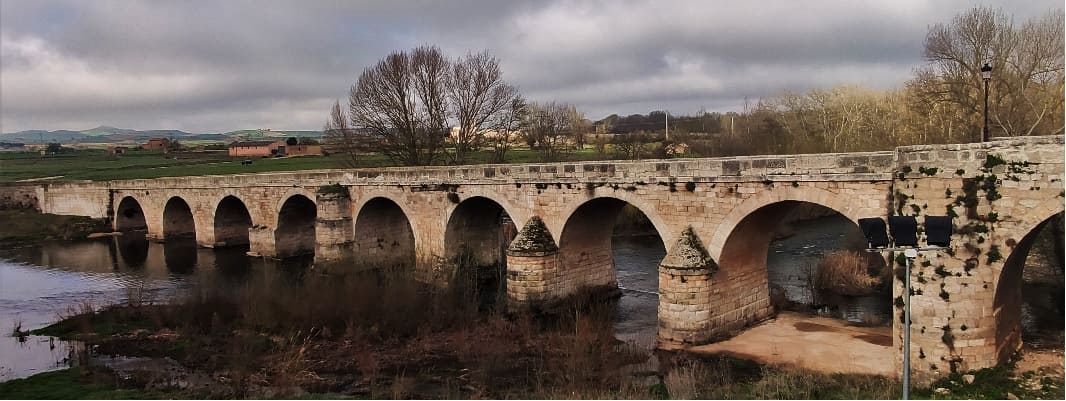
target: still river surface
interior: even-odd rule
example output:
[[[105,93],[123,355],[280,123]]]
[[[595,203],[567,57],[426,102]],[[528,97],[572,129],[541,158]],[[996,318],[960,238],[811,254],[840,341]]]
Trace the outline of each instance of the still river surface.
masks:
[[[308,267],[308,261],[280,262],[248,257],[239,249],[198,249],[189,243],[156,243],[121,237],[93,241],[55,242],[36,247],[0,251],[0,329],[5,334],[0,337],[0,382],[66,366],[72,344],[37,335],[19,339],[10,335],[17,326],[25,331],[45,326],[84,304],[103,305],[124,302],[127,298],[162,300],[178,295],[202,280],[229,281],[237,285],[258,272],[274,269],[299,269]],[[617,303],[615,331],[619,339],[649,348],[654,346],[657,327],[657,265],[665,255],[662,241],[655,236],[615,236],[613,246],[619,282],[623,295]],[[848,232],[850,222],[842,219],[824,218],[796,224],[796,235],[771,243],[768,261],[771,282],[782,289],[789,301],[809,303],[809,291],[804,289],[803,267],[816,262],[823,252],[837,249],[854,240]],[[889,295],[836,299],[834,307],[824,309],[829,313],[855,322],[866,321],[871,316],[884,316],[886,323],[891,310]]]

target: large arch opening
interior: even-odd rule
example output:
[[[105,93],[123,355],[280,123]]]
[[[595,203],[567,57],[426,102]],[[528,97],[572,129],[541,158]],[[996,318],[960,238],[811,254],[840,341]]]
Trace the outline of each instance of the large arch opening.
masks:
[[[163,219],[163,224],[164,240],[187,239],[195,239],[195,224],[191,208],[185,200],[179,197],[173,197],[169,199],[164,208]]]
[[[658,265],[667,254],[662,237],[645,213],[631,204],[615,198],[597,198],[580,205],[568,219],[563,228],[559,243],[559,281],[575,293],[583,289],[612,292],[621,295],[613,309],[614,331],[618,338],[643,346],[652,347],[656,341],[658,321]]]
[[[895,352],[892,346],[892,272],[881,254],[864,252],[865,240],[857,223],[834,209],[811,202],[789,200],[771,203],[755,209],[739,220],[726,237],[718,261],[720,269],[714,274],[721,291],[712,295],[728,306],[721,311],[736,330],[744,330],[728,340],[700,349],[707,352],[741,352],[771,362],[806,361],[813,365],[827,354],[849,359],[849,369],[855,372],[891,375]],[[746,328],[767,316],[771,305],[777,317]],[[733,311],[756,310],[755,315],[743,316],[728,315]],[[782,340],[769,348],[767,334]],[[811,341],[811,332],[818,332],[819,341]]]
[[[355,219],[353,230],[354,234],[353,248],[355,259],[364,264],[364,268],[406,269],[413,268],[415,261],[415,244],[413,231],[409,220],[400,206],[390,199],[377,197],[366,202],[361,208]]]
[[[1024,344],[1028,349],[1043,350],[1059,350],[1063,349],[1064,283],[1064,247],[1063,213],[1061,212],[1040,223],[1015,244],[1005,262],[996,289],[993,303],[994,307],[997,359],[999,363],[1007,362]]]
[[[305,196],[297,194],[290,197],[284,202],[279,212],[278,223],[275,233],[276,254],[278,258],[285,258],[308,255],[314,255],[316,243],[315,227],[317,216],[317,208],[314,202]]]
[[[736,277],[745,283],[745,292],[757,292],[768,295],[775,309],[817,314],[844,320],[851,324],[869,326],[891,326],[891,271],[881,254],[864,252],[865,240],[857,224],[837,211],[815,203],[800,201],[782,201],[763,206],[743,218],[732,231],[723,247],[719,262],[731,277]]]
[[[445,243],[446,257],[459,267],[459,277],[465,279],[476,288],[483,304],[495,303],[497,297],[506,293],[505,287],[506,279],[506,248],[517,234],[517,229],[511,218],[501,205],[488,198],[476,196],[464,200],[456,206],[447,223],[445,234]]]
[[[238,198],[232,195],[224,197],[219,203],[214,214],[214,227],[215,247],[224,247],[249,246],[249,230],[252,225],[252,220],[249,212],[245,204]]]
[[[145,216],[142,208],[139,202],[132,197],[127,196],[120,201],[115,215],[115,229],[122,232],[131,231],[143,231],[147,230],[147,225]]]

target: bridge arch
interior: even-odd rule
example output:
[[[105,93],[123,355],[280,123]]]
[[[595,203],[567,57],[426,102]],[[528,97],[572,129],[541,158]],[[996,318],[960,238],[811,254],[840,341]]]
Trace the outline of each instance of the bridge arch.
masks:
[[[184,199],[178,196],[174,196],[169,198],[164,207],[163,214],[163,228],[164,240],[178,239],[185,238],[195,239],[196,230],[194,217],[190,206]]]
[[[274,232],[275,240],[275,250],[277,258],[284,258],[305,255],[314,254],[316,246],[316,233],[317,207],[314,201],[306,195],[300,194],[294,194],[286,197],[279,209],[277,216],[277,226]]]
[[[293,187],[285,192],[278,200],[273,210],[278,211],[278,213],[271,217],[266,217],[261,220],[267,220],[262,222],[257,222],[257,224],[265,224],[271,220],[275,229],[281,225],[280,212],[289,201],[295,196],[299,195],[315,204],[317,208],[317,197],[314,191],[301,187]],[[258,217],[254,220],[260,220]]]
[[[1042,231],[1046,230],[1061,231],[1061,225],[1055,227],[1054,220],[1059,218],[1060,224],[1064,210],[1063,204],[1056,199],[1052,199],[1029,211],[1021,217],[1015,233],[1022,235],[1011,239],[1017,242],[1010,250],[998,275],[993,300],[992,312],[995,319],[995,339],[997,364],[1007,362],[1022,345],[1022,327],[1021,323],[1023,298],[1023,274],[1026,263],[1031,251]],[[1063,241],[1061,236],[1054,241]],[[1061,293],[1056,296],[1061,300]]]
[[[469,265],[481,267],[498,266],[505,261],[504,250],[517,233],[512,217],[503,206],[494,200],[480,196],[475,196],[464,199],[452,209],[447,221],[444,238],[445,257],[461,265]]]
[[[627,191],[615,190],[614,193],[595,196],[584,202],[574,202],[568,203],[562,213],[558,215],[563,219],[546,222],[557,244],[562,244],[562,236],[566,226],[578,210],[589,202],[599,199],[622,201],[622,206],[628,203],[640,211],[651,222],[664,244],[672,244],[681,229],[674,230],[662,219],[653,203],[648,202],[646,198],[634,195]]]
[[[414,267],[416,254],[415,241],[415,233],[407,214],[402,206],[391,198],[383,196],[374,196],[365,200],[358,208],[358,212],[353,223],[354,242],[353,247],[355,259],[368,265],[359,267],[410,268]]]
[[[628,205],[633,207],[651,221],[660,240],[664,238],[662,226],[653,219],[653,214],[634,204],[618,198],[605,196],[591,199],[575,207],[566,220],[559,235],[559,277],[562,284],[571,291],[584,287],[595,288],[609,287],[614,288],[618,286],[617,275],[613,252],[612,240],[616,223],[624,208]],[[662,252],[665,253],[665,241]]]
[[[115,218],[114,227],[116,231],[134,231],[147,230],[147,221],[141,204],[134,196],[125,196],[119,202],[115,212]]]
[[[244,246],[249,245],[249,230],[254,224],[252,217],[245,203],[238,197],[234,195],[227,195],[219,200],[214,209],[214,247]]]
[[[804,187],[795,188],[775,188],[769,191],[762,191],[745,200],[731,210],[713,232],[706,237],[710,239],[707,250],[714,259],[720,261],[727,241],[739,227],[742,221],[752,215],[758,210],[764,207],[788,201],[805,202],[822,206],[833,210],[847,218],[857,225],[858,219],[865,217],[880,217],[880,215],[863,216],[861,210],[853,206],[853,200],[822,188],[810,187]],[[788,210],[779,210],[775,213],[784,213]]]

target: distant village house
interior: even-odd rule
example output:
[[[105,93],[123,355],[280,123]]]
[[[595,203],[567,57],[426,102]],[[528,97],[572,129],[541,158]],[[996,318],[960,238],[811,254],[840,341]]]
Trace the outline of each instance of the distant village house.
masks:
[[[302,144],[290,145],[283,141],[240,141],[229,144],[229,156],[234,157],[253,157],[296,156],[322,155],[321,145]]]
[[[170,147],[172,142],[170,138],[150,138],[147,143],[141,145],[141,148],[147,150],[164,150]]]

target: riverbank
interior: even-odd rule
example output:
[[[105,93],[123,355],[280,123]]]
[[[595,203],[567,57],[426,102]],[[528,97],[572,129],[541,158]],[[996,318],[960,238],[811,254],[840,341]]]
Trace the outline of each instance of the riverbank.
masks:
[[[824,373],[781,364],[767,364],[726,356],[647,350],[615,339],[611,303],[597,298],[573,298],[562,307],[563,312],[552,316],[482,310],[474,288],[464,287],[461,280],[447,289],[424,287],[399,272],[338,276],[291,272],[255,280],[237,289],[201,284],[167,305],[136,298],[105,308],[74,308],[63,320],[33,333],[84,342],[94,353],[81,355],[77,368],[0,384],[0,398],[35,397],[40,388],[92,388],[102,399],[131,394],[139,398],[278,398],[309,397],[400,398],[594,398],[887,399],[900,397],[900,382],[882,376]],[[1024,398],[1062,397],[1062,380],[1036,373],[1016,374],[1013,366],[977,372],[972,384],[959,374],[915,393],[936,398],[1007,397],[1007,393]]]
[[[28,209],[16,209],[14,210],[0,210],[0,237],[0,247],[9,248],[19,246],[33,245],[48,240],[65,240],[84,239],[90,234],[96,232],[110,232],[111,228],[105,220],[79,216],[67,216],[41,213]]]

